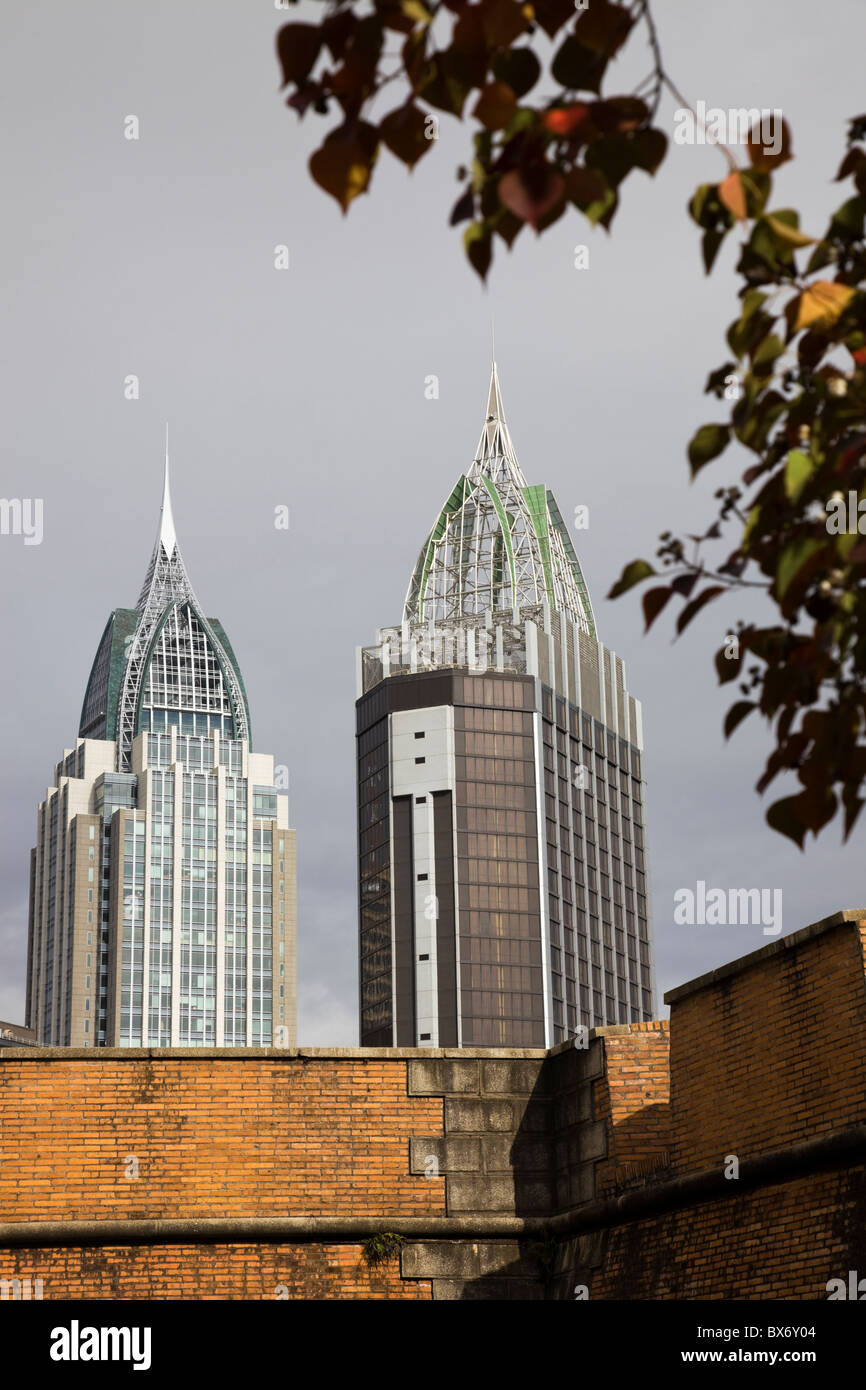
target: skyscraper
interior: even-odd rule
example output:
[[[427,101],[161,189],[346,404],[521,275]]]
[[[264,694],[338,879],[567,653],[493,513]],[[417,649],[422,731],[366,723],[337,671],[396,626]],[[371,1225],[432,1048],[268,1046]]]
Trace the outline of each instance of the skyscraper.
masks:
[[[239,665],[221,623],[203,616],[178,547],[172,514],[167,457],[158,537],[136,609],[114,609],[103,632],[87,685],[75,748],[66,749],[38,812],[36,849],[32,850],[28,956],[27,1021],[43,1044],[90,1046],[295,1045],[296,833],[289,829],[288,798],[275,783],[274,758],[251,750],[249,709]]]
[[[376,643],[357,652],[357,723],[360,926],[360,1038],[366,1046],[550,1046],[588,1027],[651,1019],[654,995],[645,853],[646,804],[640,706],[627,691],[623,662],[599,642],[589,595],[568,529],[549,489],[527,485],[510,439],[494,362],[484,425],[475,459],[455,484],[418,555],[399,625],[380,629]]]

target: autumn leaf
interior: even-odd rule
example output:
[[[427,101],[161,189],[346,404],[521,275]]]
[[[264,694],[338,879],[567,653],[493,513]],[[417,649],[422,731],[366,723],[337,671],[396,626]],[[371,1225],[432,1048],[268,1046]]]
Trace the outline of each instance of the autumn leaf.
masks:
[[[714,585],[706,588],[694,599],[684,606],[679,615],[676,625],[677,635],[681,634],[697,613],[709,602],[726,591],[726,585]]]
[[[548,166],[543,164],[530,170],[513,170],[500,177],[498,185],[498,195],[501,203],[518,217],[534,226],[549,212],[564,195],[565,183],[561,175]]]
[[[643,593],[642,604],[645,621],[645,632],[649,630],[652,624],[672,596],[673,588],[666,586],[657,586]]]
[[[584,212],[592,203],[600,203],[608,192],[604,179],[596,171],[580,166],[572,168],[565,176],[566,196],[576,206]]]
[[[805,328],[811,328],[821,331],[832,327],[854,297],[855,290],[848,286],[828,281],[816,281],[786,307],[786,311],[795,333]]]
[[[508,84],[518,98],[526,94],[534,85],[541,73],[541,66],[535,54],[527,47],[520,47],[515,49],[497,54],[493,62],[493,73],[497,79]]]
[[[580,127],[587,123],[591,124],[590,109],[586,104],[576,103],[566,107],[556,107],[544,113],[543,120],[544,127],[555,134],[564,137],[572,136]]]
[[[739,171],[732,171],[718,186],[718,195],[721,201],[736,218],[741,221],[746,220],[747,214],[745,191]]]
[[[516,109],[516,99],[514,91],[506,83],[497,81],[488,84],[482,91],[472,113],[488,130],[498,130],[508,125]]]
[[[724,736],[727,740],[736,728],[749,713],[758,706],[753,702],[744,700],[736,702],[729,709],[726,714],[723,728]]]
[[[616,53],[627,37],[633,22],[628,10],[607,0],[593,0],[579,15],[576,31],[582,44],[609,57]]]
[[[763,118],[752,127],[748,139],[748,150],[751,166],[760,172],[769,172],[792,158],[791,133],[787,122],[774,112],[767,130]],[[779,147],[775,153],[771,147],[777,143],[777,135]]]
[[[429,118],[410,102],[386,115],[380,123],[380,132],[383,141],[389,150],[411,169],[431,147],[432,141],[427,135]]]
[[[277,51],[283,74],[283,85],[291,82],[299,84],[306,80],[315,64],[320,51],[323,39],[319,26],[303,23],[291,23],[282,27],[277,34]]]
[[[338,135],[331,135],[323,146],[312,155],[309,165],[313,178],[323,189],[336,199],[345,213],[352,200],[367,189],[376,155],[375,146],[371,155],[368,141],[364,143],[357,137],[347,140]]]

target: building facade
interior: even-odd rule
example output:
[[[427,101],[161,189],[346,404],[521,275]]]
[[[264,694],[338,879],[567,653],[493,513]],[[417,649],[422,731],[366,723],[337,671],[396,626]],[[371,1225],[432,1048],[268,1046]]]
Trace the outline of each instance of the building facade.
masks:
[[[357,652],[357,721],[360,953],[360,1039],[363,1046],[551,1047],[585,1028],[652,1020],[655,994],[646,859],[646,791],[640,706],[627,690],[623,662],[598,640],[589,594],[571,538],[551,491],[526,484],[510,438],[494,363],[484,426],[474,462],[457,482],[421,549],[398,626],[380,629],[376,643]]]
[[[36,1046],[37,1042],[35,1034],[32,1030],[21,1025],[0,1021],[0,1048],[7,1047],[17,1047]]]
[[[27,1023],[42,1044],[78,1046],[293,1046],[296,1041],[296,853],[282,768],[276,771],[273,756],[251,751],[248,702],[237,660],[220,622],[204,617],[189,580],[173,526],[167,462],[158,537],[136,609],[114,609],[103,633],[87,685],[76,746],[65,750],[37,816],[37,844],[32,852],[27,981]]]

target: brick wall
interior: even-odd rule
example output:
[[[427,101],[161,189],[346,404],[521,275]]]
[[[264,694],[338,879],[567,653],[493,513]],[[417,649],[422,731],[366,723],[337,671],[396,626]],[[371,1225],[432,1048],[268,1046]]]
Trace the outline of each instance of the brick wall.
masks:
[[[866,1267],[866,912],[837,915],[670,993],[671,1021],[597,1030],[586,1048],[563,1045],[551,1051],[275,1050],[0,1050],[0,1279],[43,1279],[43,1298],[380,1298],[473,1299],[596,1298],[822,1298],[829,1280]],[[404,1237],[399,1251],[372,1265],[364,1241],[389,1230]],[[734,1156],[740,1176],[727,1175]]]
[[[684,1172],[721,1162],[725,1152],[746,1155],[833,1130],[862,1116],[866,1089],[866,985],[863,966],[865,929],[848,919],[828,929],[821,923],[785,938],[744,959],[667,994],[671,1009],[671,1098],[676,1121],[673,1149],[674,1169]]]

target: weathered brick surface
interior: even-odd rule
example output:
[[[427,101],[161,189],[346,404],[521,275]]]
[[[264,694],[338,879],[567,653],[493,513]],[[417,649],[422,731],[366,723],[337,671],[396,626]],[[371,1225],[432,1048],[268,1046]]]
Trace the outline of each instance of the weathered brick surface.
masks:
[[[402,1279],[397,1256],[371,1268],[365,1260],[361,1245],[173,1245],[155,1246],[48,1249],[24,1249],[0,1252],[0,1277],[43,1278],[43,1299],[144,1300],[183,1299],[195,1300],[354,1299],[432,1299],[432,1287],[430,1279]]]
[[[130,1056],[124,1059],[2,1060],[0,1072],[0,1221],[101,1218],[354,1215],[444,1215],[444,1181],[409,1173],[408,1150],[412,1134],[442,1135],[442,1099],[408,1096],[406,1060],[188,1057]]]
[[[597,1030],[587,1050],[560,1047],[553,1058],[555,1101],[555,1159],[557,1202],[562,1209],[609,1194],[635,1175],[667,1166],[669,1159],[670,1128],[669,1033],[666,1022],[651,1023]]]
[[[743,1158],[864,1121],[866,1086],[866,988],[864,984],[864,929],[852,923],[841,925],[774,954],[671,1003],[671,1103],[675,1120],[671,1155],[675,1171],[682,1173],[723,1164],[727,1153]]]
[[[846,1278],[850,1269],[866,1274],[866,1169],[860,1168],[818,1175],[610,1229],[581,1262],[573,1249],[570,1277],[558,1282],[559,1297],[572,1298],[574,1283],[586,1283],[591,1299],[826,1299],[829,1279]]]

